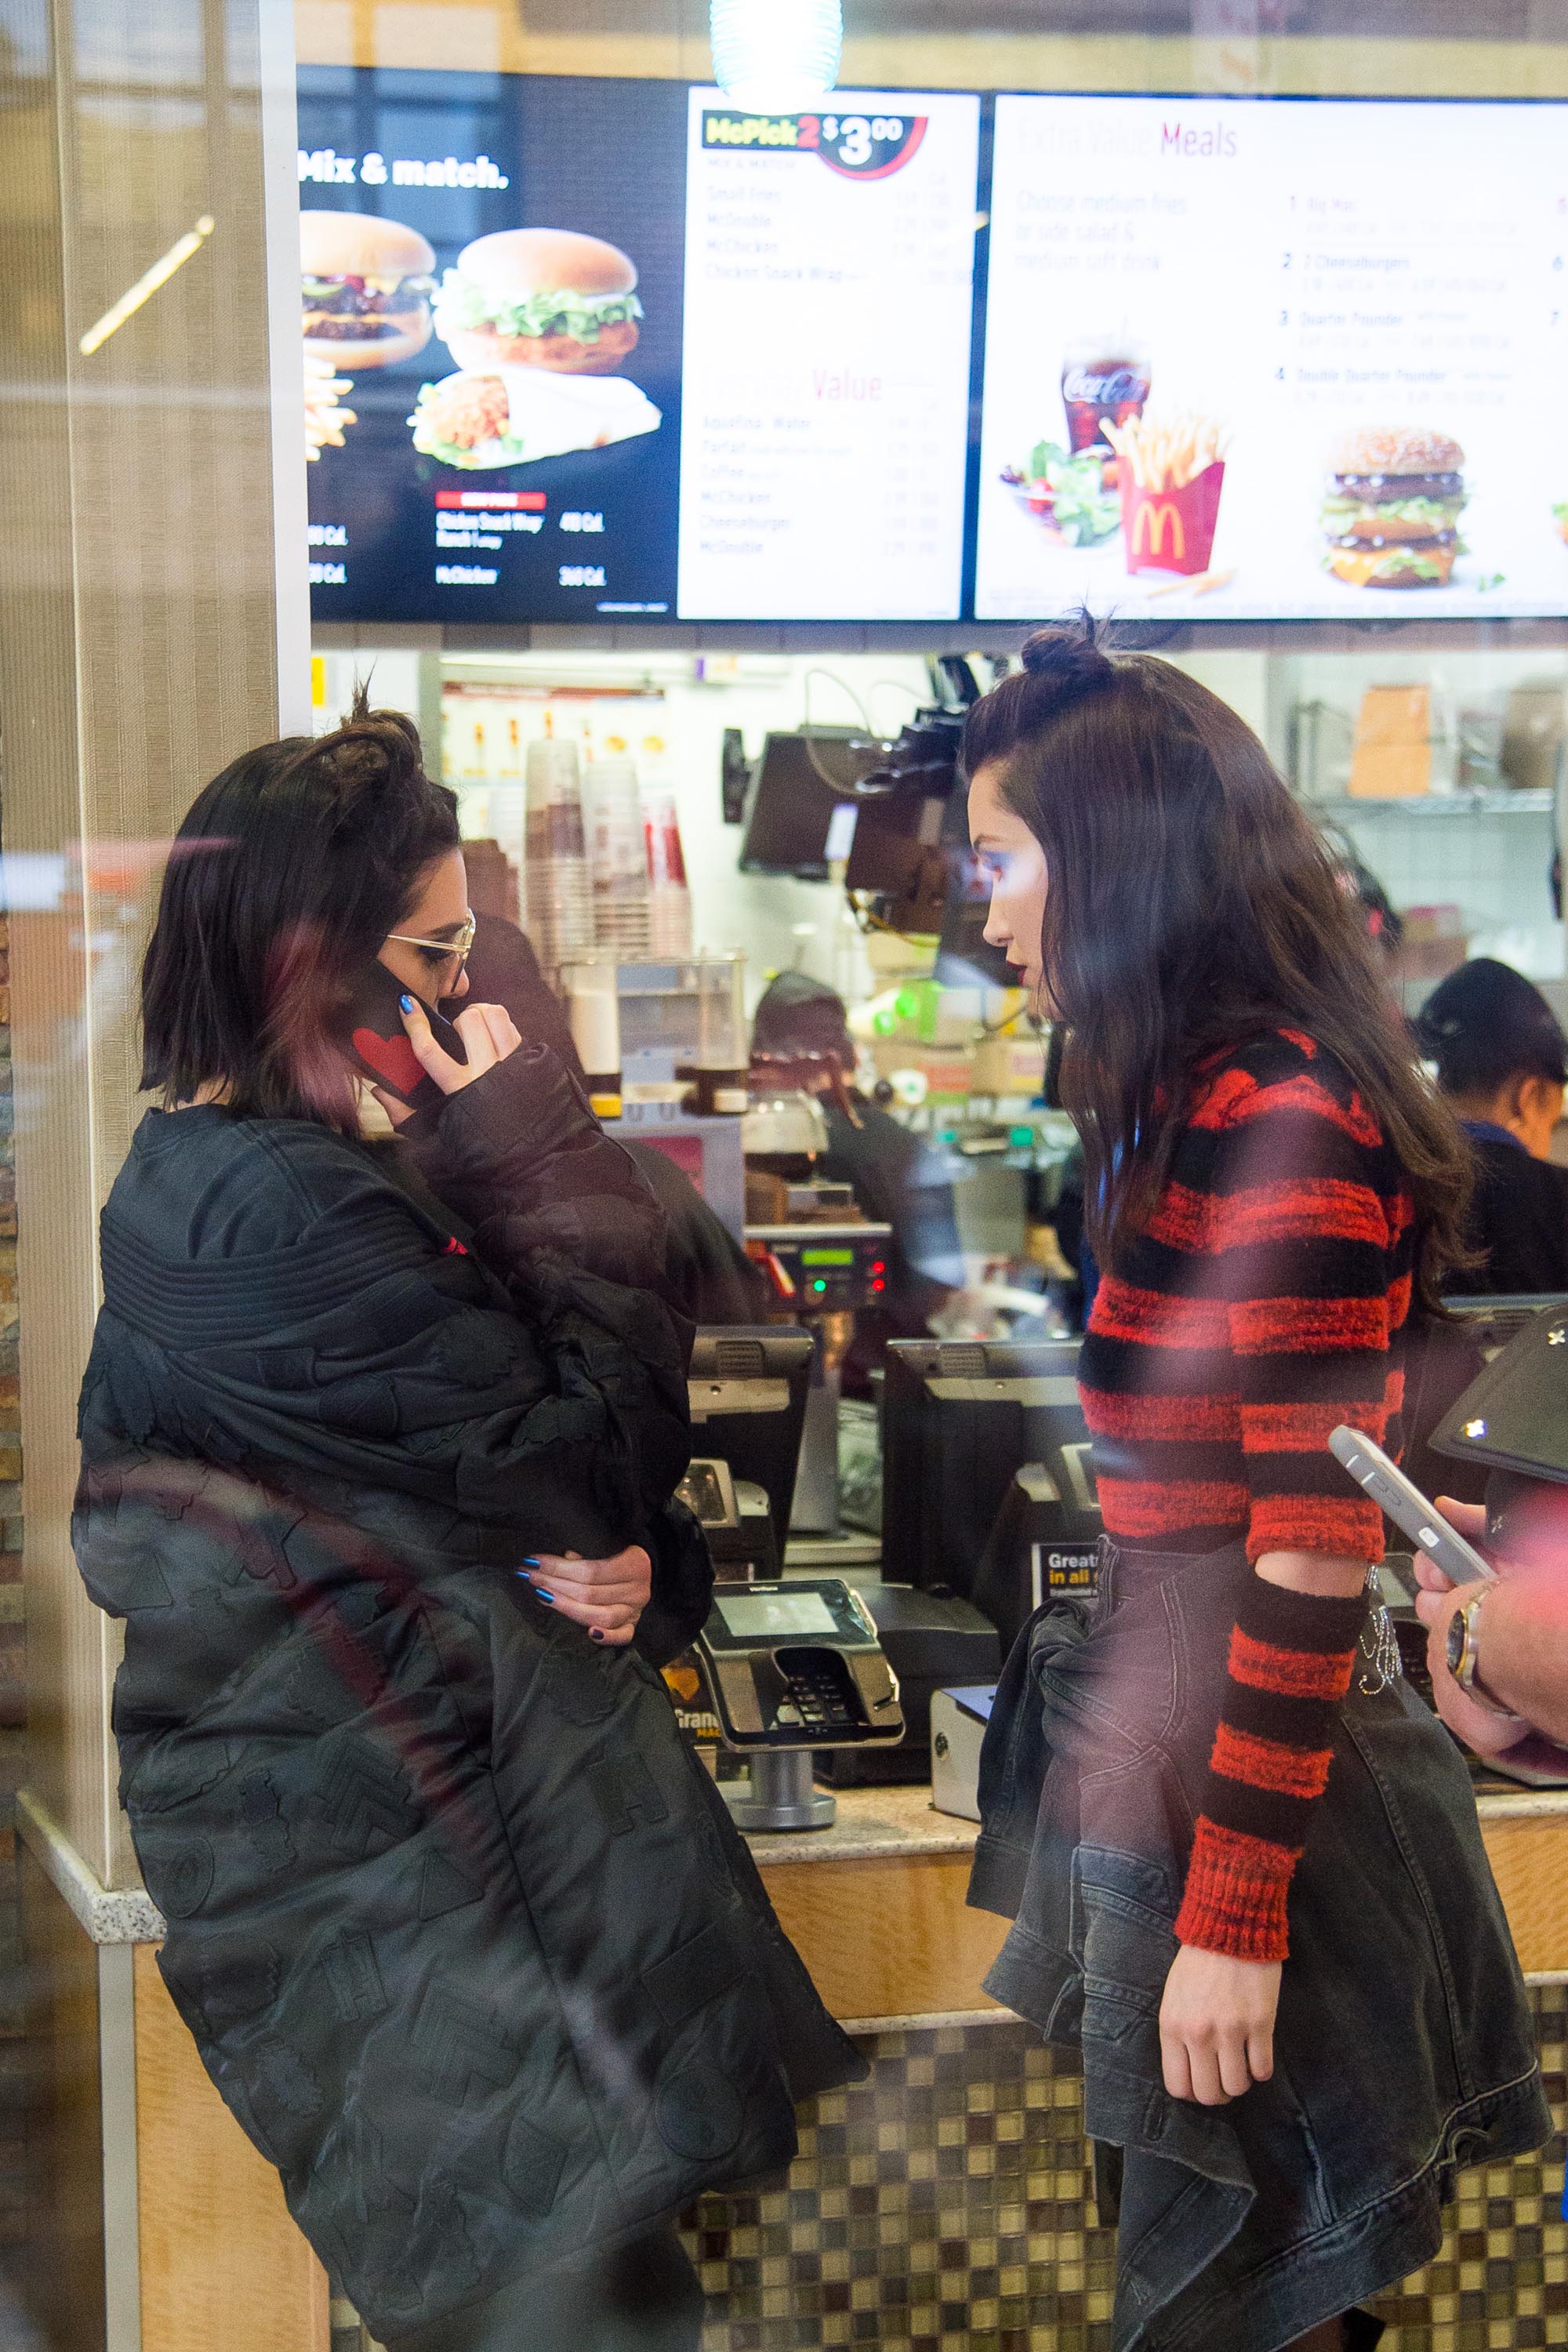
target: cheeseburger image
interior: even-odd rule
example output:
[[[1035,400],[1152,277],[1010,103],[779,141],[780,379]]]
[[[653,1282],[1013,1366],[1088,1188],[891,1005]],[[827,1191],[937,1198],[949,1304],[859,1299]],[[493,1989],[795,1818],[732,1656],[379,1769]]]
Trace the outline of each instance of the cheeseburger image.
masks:
[[[422,351],[430,337],[435,253],[419,232],[396,221],[347,212],[306,210],[300,215],[305,351],[331,362],[332,370],[358,372],[387,364]]]
[[[457,268],[447,270],[437,304],[436,329],[463,370],[483,371],[501,364],[531,366],[567,374],[605,374],[616,372],[638,341],[636,266],[619,248],[592,236],[549,228],[524,228],[482,236],[461,251]]]
[[[1323,564],[1331,573],[1354,586],[1387,589],[1437,587],[1448,582],[1457,556],[1465,551],[1457,527],[1466,501],[1462,447],[1442,434],[1415,428],[1364,428],[1347,436],[1333,453],[1335,469],[1322,509],[1322,524],[1329,540]]]

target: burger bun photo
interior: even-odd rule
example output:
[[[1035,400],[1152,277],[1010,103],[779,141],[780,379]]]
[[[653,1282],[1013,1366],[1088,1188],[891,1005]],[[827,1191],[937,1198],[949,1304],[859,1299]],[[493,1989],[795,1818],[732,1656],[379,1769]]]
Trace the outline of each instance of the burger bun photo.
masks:
[[[1438,432],[1415,427],[1368,427],[1345,436],[1331,454],[1332,471],[1321,518],[1328,541],[1323,559],[1324,569],[1351,586],[1388,590],[1440,587],[1449,582],[1457,558],[1465,551],[1458,524],[1468,498],[1462,472],[1466,453],[1455,440]]]
[[[334,370],[357,373],[418,354],[431,338],[435,255],[430,244],[417,230],[396,221],[345,211],[306,210],[300,215],[305,351],[331,362]]]
[[[642,310],[637,296],[637,270],[629,257],[616,246],[588,234],[552,228],[526,227],[483,236],[461,250],[456,268],[447,270],[437,305],[436,330],[462,370],[485,371],[500,366],[531,366],[566,375],[614,374],[636,346]]]

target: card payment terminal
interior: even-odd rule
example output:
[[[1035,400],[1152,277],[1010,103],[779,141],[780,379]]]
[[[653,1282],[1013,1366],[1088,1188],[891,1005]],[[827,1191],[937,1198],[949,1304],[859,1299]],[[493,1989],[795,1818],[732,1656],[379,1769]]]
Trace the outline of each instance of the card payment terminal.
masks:
[[[716,1584],[710,1615],[697,1643],[726,1746],[750,1758],[751,1783],[737,1783],[730,1799],[739,1826],[754,1830],[827,1826],[836,1816],[835,1800],[812,1787],[811,1753],[823,1748],[897,1744],[905,1728],[897,1680],[880,1647],[876,1627],[858,1595],[838,1579],[792,1579],[781,1581]]]

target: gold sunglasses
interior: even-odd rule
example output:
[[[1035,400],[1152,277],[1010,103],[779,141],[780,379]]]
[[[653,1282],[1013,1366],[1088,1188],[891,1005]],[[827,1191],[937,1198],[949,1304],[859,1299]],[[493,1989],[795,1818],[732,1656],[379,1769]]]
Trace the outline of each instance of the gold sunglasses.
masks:
[[[476,919],[470,908],[464,923],[449,940],[441,940],[401,934],[387,934],[390,942],[411,945],[445,959],[455,959],[460,968],[465,964],[473,946],[477,930]]]

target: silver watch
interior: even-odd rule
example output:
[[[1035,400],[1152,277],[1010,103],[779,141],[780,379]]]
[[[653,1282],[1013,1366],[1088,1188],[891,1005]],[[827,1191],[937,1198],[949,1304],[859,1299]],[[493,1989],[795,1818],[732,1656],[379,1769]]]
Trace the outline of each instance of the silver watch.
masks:
[[[1519,1720],[1513,1710],[1504,1707],[1487,1693],[1478,1677],[1478,1615],[1487,1594],[1485,1589],[1454,1612],[1449,1619],[1447,1640],[1447,1664],[1453,1679],[1473,1702],[1501,1719]]]

